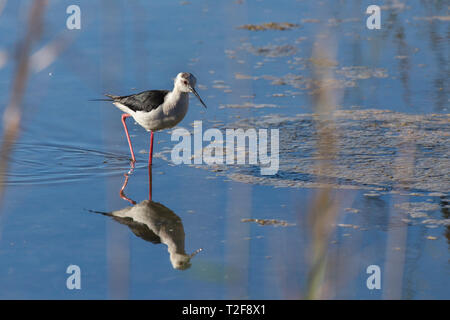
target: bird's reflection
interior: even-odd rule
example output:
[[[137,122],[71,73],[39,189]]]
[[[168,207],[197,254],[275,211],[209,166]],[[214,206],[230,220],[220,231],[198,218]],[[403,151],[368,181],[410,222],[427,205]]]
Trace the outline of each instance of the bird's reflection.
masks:
[[[145,240],[155,244],[163,243],[167,245],[171,263],[173,268],[181,270],[188,269],[191,265],[191,259],[203,249],[196,250],[192,255],[185,252],[185,233],[181,218],[171,210],[160,203],[151,200],[152,180],[152,171],[150,166],[148,170],[149,176],[149,200],[145,200],[139,203],[127,197],[124,192],[131,174],[133,173],[133,167],[125,176],[125,180],[119,192],[120,197],[134,205],[120,210],[110,212],[90,211],[110,217],[120,223],[128,226],[135,235]]]

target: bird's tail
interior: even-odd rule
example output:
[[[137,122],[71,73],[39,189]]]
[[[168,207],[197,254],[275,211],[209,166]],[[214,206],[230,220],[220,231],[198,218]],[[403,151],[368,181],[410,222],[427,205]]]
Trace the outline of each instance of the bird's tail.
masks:
[[[117,98],[120,96],[118,96],[107,94],[104,95],[110,98],[108,99],[91,99],[87,101],[109,101],[109,102],[113,101]]]

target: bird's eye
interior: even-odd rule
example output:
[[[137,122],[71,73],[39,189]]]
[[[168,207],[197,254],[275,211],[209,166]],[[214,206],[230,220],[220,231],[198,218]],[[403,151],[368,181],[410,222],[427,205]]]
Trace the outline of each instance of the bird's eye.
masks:
[[[186,86],[188,83],[187,81],[183,81],[183,82]]]

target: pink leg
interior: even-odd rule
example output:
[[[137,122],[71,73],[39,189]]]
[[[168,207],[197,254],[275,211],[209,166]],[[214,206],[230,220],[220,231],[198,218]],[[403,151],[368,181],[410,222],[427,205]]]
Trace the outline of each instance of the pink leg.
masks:
[[[151,132],[150,144],[149,157],[149,166],[153,165],[152,164],[152,160],[153,146],[154,134],[152,130]]]
[[[126,134],[130,150],[132,158],[132,162],[135,163],[136,161],[132,146],[130,138],[126,124],[125,119],[131,115],[127,114],[123,114],[121,118]]]
[[[149,182],[149,200],[152,201],[152,167],[150,166],[148,166]]]

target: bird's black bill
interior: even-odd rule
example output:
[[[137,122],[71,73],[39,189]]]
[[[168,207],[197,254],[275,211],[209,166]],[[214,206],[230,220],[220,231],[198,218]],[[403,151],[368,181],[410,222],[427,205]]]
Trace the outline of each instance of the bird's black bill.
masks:
[[[200,97],[199,95],[194,88],[191,87],[190,90],[191,88],[192,93],[194,93],[194,94],[199,100],[206,109],[207,107],[206,105]]]
[[[201,248],[200,248],[195,251],[190,255],[189,256],[190,260],[192,258],[200,252],[204,250]]]

